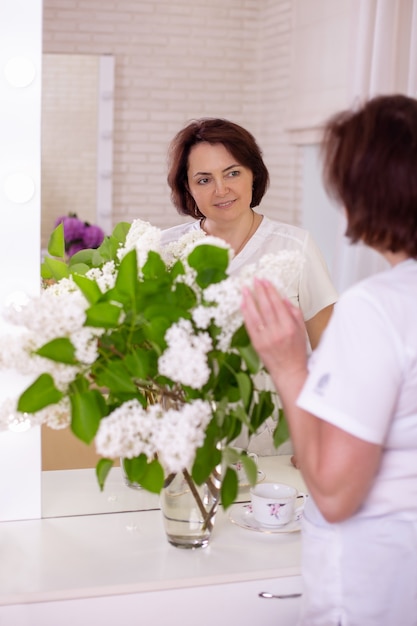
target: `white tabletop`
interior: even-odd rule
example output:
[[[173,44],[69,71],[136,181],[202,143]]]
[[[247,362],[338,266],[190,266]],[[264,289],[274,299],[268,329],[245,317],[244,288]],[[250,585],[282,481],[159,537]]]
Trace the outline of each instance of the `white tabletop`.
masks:
[[[45,515],[55,515],[43,519],[0,523],[0,604],[12,604],[167,589],[288,576],[298,576],[300,572],[300,533],[268,534],[245,529],[231,522],[226,512],[220,507],[210,544],[207,548],[194,550],[181,550],[170,545],[166,539],[161,514],[158,508],[158,496],[130,489],[124,485],[120,475],[115,472],[102,493],[91,485],[85,486],[81,474],[76,474],[75,484],[71,482],[71,472],[60,472],[62,476],[47,477],[49,482],[55,482],[55,512],[51,501]],[[303,490],[304,485],[298,470],[292,467],[288,455],[260,458],[259,466],[266,474],[265,480],[285,482]],[[243,488],[238,496],[241,502],[249,500],[249,491]],[[126,507],[125,512],[116,512],[118,508]],[[81,511],[87,505],[88,513]],[[77,495],[77,483],[80,491]]]

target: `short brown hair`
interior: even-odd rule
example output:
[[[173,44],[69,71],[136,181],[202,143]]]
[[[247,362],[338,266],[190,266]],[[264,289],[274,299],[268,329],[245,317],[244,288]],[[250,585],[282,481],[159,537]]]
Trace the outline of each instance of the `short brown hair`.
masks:
[[[269,185],[269,173],[263,161],[261,151],[254,137],[244,128],[225,119],[213,118],[201,118],[191,122],[175,136],[170,145],[168,155],[168,173],[167,180],[171,190],[171,199],[179,214],[189,215],[197,219],[203,217],[188,189],[187,178],[188,160],[191,149],[196,143],[206,142],[210,144],[222,144],[241,165],[251,170],[253,175],[253,192],[250,206],[254,207],[259,205]]]
[[[322,148],[324,159],[324,180],[327,190],[346,208],[348,219],[346,234],[353,243],[359,240],[381,251],[404,252],[410,257],[417,258],[417,100],[403,95],[377,96],[356,110],[339,112],[326,123]]]

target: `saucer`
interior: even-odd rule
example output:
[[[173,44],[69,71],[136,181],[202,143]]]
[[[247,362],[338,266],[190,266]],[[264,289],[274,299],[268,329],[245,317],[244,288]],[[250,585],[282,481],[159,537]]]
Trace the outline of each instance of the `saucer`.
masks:
[[[257,477],[256,484],[263,481],[265,478],[265,474],[262,470],[258,470],[257,473]],[[239,482],[238,487],[240,488],[244,488],[252,486],[250,484],[246,479],[243,483],[243,481]]]
[[[247,503],[245,504],[236,504],[231,507],[228,516],[231,522],[245,529],[270,534],[278,534],[299,532],[301,529],[301,519],[302,515],[298,514],[298,519],[295,519],[287,524],[277,527],[262,526],[253,516],[252,511],[251,504]]]

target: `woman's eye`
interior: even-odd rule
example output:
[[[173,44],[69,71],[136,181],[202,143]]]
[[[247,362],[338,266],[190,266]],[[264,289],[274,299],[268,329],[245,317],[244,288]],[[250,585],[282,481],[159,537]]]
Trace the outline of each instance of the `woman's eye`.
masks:
[[[197,184],[202,185],[208,184],[207,183],[209,179],[207,178],[200,178],[202,179],[198,179]]]
[[[234,170],[230,172],[229,171],[229,176],[231,177],[235,177],[240,175],[240,171],[238,170]]]

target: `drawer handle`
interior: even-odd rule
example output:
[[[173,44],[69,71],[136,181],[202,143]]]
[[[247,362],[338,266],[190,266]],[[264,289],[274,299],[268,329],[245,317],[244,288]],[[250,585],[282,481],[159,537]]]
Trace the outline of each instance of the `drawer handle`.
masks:
[[[287,594],[273,594],[269,592],[259,592],[258,596],[265,599],[288,599],[301,597],[302,595],[301,593]]]

